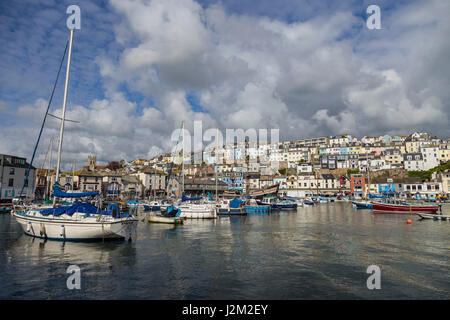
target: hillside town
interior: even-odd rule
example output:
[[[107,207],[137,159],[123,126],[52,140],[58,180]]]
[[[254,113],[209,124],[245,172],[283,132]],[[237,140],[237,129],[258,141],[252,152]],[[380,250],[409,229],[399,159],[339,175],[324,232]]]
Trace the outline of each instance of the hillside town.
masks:
[[[427,197],[449,193],[450,183],[449,158],[449,141],[424,133],[414,132],[408,136],[366,136],[359,140],[350,134],[301,139],[296,141],[286,141],[274,144],[236,143],[232,146],[224,146],[223,150],[212,149],[184,155],[184,189],[186,194],[195,195],[214,193],[234,192],[242,194],[279,184],[279,194],[301,197],[313,195],[335,195],[339,193],[361,198],[368,192],[376,194],[401,194],[411,197],[417,194]],[[144,159],[112,161],[105,166],[98,166],[95,154],[89,156],[87,166],[60,174],[58,184],[68,192],[84,192],[99,191],[104,198],[137,199],[155,199],[173,195],[181,197],[181,154],[162,154],[151,159]],[[50,197],[55,180],[55,169],[31,167],[28,184],[24,186],[25,174],[29,165],[25,158],[8,155],[0,155],[0,198],[3,203],[18,197],[23,187],[22,195],[27,198],[42,199]]]

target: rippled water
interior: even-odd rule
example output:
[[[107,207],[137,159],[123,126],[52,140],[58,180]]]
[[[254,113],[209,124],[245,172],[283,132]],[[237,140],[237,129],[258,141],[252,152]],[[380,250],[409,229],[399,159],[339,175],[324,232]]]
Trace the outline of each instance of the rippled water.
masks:
[[[7,299],[401,299],[450,299],[450,221],[419,221],[415,216],[397,215],[373,215],[370,211],[353,209],[348,203],[334,203],[311,207],[299,208],[297,212],[286,212],[209,220],[188,220],[184,225],[175,226],[139,222],[137,242],[78,243],[45,241],[26,236],[11,215],[0,215],[0,299]],[[68,290],[66,285],[68,265],[78,265],[81,269],[81,290]],[[365,272],[369,265],[378,265],[381,269],[381,290],[368,290],[366,284],[369,275]],[[406,223],[406,219],[412,219],[411,226]]]

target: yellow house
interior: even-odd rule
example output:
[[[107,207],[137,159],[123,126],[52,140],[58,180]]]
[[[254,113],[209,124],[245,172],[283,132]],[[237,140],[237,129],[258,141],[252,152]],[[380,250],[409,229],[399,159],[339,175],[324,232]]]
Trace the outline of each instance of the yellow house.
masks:
[[[420,152],[420,141],[406,141],[405,144],[406,153],[416,153]]]
[[[450,150],[446,148],[444,149],[443,147],[442,149],[440,148],[438,152],[438,154],[440,162],[444,162],[444,163],[449,161],[450,159]]]

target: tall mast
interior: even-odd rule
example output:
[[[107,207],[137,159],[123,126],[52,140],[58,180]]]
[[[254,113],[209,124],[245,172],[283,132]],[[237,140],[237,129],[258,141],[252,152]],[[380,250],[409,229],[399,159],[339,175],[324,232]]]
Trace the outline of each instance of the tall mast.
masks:
[[[216,134],[217,143],[216,146],[216,161],[215,172],[215,176],[216,198],[216,203],[218,200],[218,189],[217,166],[219,158],[219,148],[218,143],[219,135],[218,133],[219,131],[217,127]]]
[[[182,121],[182,136],[183,134],[182,143],[182,195],[184,192],[184,121]]]
[[[156,169],[156,165],[155,163],[154,171],[154,175],[153,179],[154,183],[153,194],[154,192],[154,199],[152,200],[156,200],[156,172],[157,174]]]
[[[49,175],[50,173],[50,181],[53,176],[53,174],[51,173],[52,167],[52,161],[53,141],[54,140],[53,135],[51,139],[50,155],[49,164],[49,168],[47,172],[46,185],[46,191],[49,198],[50,198],[50,193],[51,193],[49,189],[49,183],[48,185],[49,179]]]
[[[63,103],[63,107],[61,119],[61,122],[59,138],[58,153],[56,173],[56,178],[55,183],[58,183],[60,171],[61,155],[63,136],[64,126],[66,107],[67,99],[67,95],[69,80],[70,68],[72,48],[73,41],[74,29],[71,29],[70,31],[69,52],[68,56],[66,74],[64,92]],[[53,200],[53,204],[54,206],[56,202],[56,198],[54,196]]]
[[[74,172],[76,167],[76,163],[75,160],[76,162],[75,158],[73,162],[72,175],[72,180],[71,182],[72,190],[74,190]]]

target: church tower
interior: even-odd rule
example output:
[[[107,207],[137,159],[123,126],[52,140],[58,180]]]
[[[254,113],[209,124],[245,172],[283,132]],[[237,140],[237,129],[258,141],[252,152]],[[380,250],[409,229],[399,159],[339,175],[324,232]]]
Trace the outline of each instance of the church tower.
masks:
[[[88,157],[88,166],[90,171],[95,171],[96,163],[96,156],[90,155]]]

